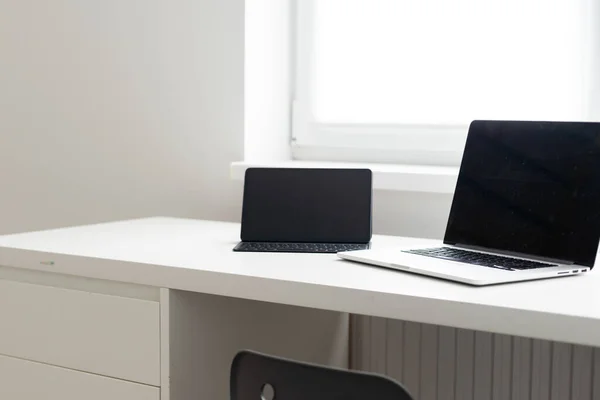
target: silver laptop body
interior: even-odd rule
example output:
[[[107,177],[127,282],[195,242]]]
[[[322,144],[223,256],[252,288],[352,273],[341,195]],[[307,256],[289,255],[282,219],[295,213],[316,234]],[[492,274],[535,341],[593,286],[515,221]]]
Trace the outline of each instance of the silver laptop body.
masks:
[[[590,271],[594,266],[600,238],[600,123],[509,121],[474,121],[470,126],[447,226],[443,242],[425,246],[404,246],[392,248],[379,248],[337,253],[343,259],[475,285],[486,285],[576,275]]]

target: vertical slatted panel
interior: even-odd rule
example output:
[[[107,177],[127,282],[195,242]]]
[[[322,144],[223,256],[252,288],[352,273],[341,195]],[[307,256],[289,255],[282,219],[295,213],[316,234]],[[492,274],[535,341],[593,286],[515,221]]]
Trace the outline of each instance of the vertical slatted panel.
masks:
[[[455,366],[456,358],[456,329],[448,327],[439,327],[438,350],[438,372],[437,376],[438,390],[438,400],[455,400],[455,382],[456,370]]]
[[[511,395],[512,361],[512,336],[495,334],[493,340],[494,344],[493,353],[492,395],[493,400],[510,400]]]
[[[404,352],[403,348],[404,344],[404,321],[391,320],[388,322],[387,337],[387,347],[388,351],[387,362],[387,375],[401,382],[404,382],[403,370],[404,360]]]
[[[570,398],[571,364],[572,345],[561,343],[552,343],[552,350],[551,381],[551,400],[564,400]]]
[[[362,339],[359,332],[357,325],[358,325],[358,320],[360,317],[356,315],[350,315],[350,332],[349,336],[350,340],[349,349],[350,347],[349,356],[349,367],[355,370],[359,370],[363,364],[362,355],[359,344]]]
[[[423,324],[421,329],[421,356],[420,389],[420,400],[437,400],[438,348],[438,327],[434,325]]]
[[[404,383],[412,395],[416,398],[420,398],[420,386],[421,354],[421,324],[410,322],[405,322],[404,331],[404,364],[403,368],[404,374]]]
[[[358,370],[369,371],[371,370],[371,342],[370,321],[370,317],[358,316],[352,316],[352,331],[351,338],[352,336],[351,351],[351,367]]]
[[[387,320],[383,318],[379,318],[371,317],[370,320],[370,363],[371,367],[370,371],[383,374],[387,373]]]
[[[573,353],[572,375],[571,384],[571,400],[588,400],[592,399],[592,393],[593,353],[593,348],[585,346],[573,346]]]
[[[595,348],[481,332],[408,322],[366,317],[352,317],[352,368],[384,373],[404,383],[417,400],[600,400],[600,348]]]
[[[551,365],[552,361],[551,356],[551,342],[543,340],[534,340],[532,346],[532,373],[531,380],[532,384],[531,391],[531,400],[550,400]]]
[[[600,348],[595,348],[593,356],[593,375],[592,373],[593,381],[592,395],[593,400],[600,400]]]
[[[492,400],[492,377],[493,355],[493,336],[491,333],[483,332],[475,332],[475,353],[474,380],[475,384],[474,389],[474,400]]]
[[[529,400],[531,393],[531,362],[532,356],[531,339],[516,337],[513,338],[512,371],[512,400]]]
[[[455,398],[462,400],[473,400],[474,379],[474,331],[462,329],[458,329],[456,339],[456,379]]]

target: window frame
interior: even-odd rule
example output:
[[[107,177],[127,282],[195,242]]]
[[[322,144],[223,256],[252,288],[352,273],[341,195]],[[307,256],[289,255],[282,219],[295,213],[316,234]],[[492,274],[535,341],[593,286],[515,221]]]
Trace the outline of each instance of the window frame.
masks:
[[[314,122],[310,112],[311,64],[313,36],[314,32],[313,26],[314,4],[316,0],[294,0],[295,20],[292,37],[294,42],[293,79],[292,122],[291,131],[291,151],[293,159],[317,161],[343,161],[420,165],[459,166],[468,129],[468,124],[447,125],[437,124],[372,124],[326,124]],[[590,118],[600,118],[600,94],[587,99]],[[593,88],[600,85],[600,75],[591,72],[599,62],[591,62],[588,66],[591,75],[582,78],[594,82]],[[600,37],[593,35],[589,47],[590,57],[594,60],[600,59],[600,50],[593,47],[593,43],[600,43]],[[591,20],[596,13],[592,12],[587,22],[591,33],[595,26],[594,34],[600,32],[600,15],[597,21]],[[593,10],[593,0],[588,0],[589,7]],[[597,87],[596,92],[600,93]]]

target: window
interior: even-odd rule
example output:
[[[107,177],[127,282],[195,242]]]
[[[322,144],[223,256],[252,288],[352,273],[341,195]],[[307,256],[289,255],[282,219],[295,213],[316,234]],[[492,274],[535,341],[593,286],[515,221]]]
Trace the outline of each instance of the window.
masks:
[[[418,164],[455,165],[459,163],[468,125],[474,119],[557,120],[590,120],[598,117],[591,89],[594,85],[594,50],[600,52],[597,29],[598,10],[593,10],[594,0],[297,0],[296,60],[292,150],[295,158],[302,159],[390,162]]]

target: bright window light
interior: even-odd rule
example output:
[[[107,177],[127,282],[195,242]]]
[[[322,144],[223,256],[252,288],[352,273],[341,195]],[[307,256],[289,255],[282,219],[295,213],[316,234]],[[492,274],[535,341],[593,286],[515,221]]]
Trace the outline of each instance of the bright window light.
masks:
[[[474,119],[583,119],[584,33],[580,26],[584,16],[580,0],[569,0],[317,0],[315,4],[313,110],[317,121],[336,123],[466,123]]]
[[[368,148],[378,140],[377,127],[386,126],[384,138],[396,133],[405,135],[408,129],[427,125],[429,132],[459,126],[465,127],[474,119],[559,120],[588,120],[588,86],[591,52],[589,5],[592,0],[299,0],[297,90],[298,118],[303,119],[295,133],[300,142],[318,145],[320,136],[330,148],[343,132],[338,127],[345,126],[354,137],[350,142],[356,147],[361,147],[356,136],[365,135],[364,147]],[[336,135],[319,134],[327,127],[336,127]]]

